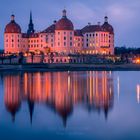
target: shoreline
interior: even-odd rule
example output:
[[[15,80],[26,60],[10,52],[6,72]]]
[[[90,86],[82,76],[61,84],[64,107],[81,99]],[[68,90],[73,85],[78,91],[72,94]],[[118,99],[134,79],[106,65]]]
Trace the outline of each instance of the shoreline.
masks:
[[[15,64],[6,64],[0,65],[0,71],[10,71],[8,70],[13,71],[45,71],[43,72],[52,71],[140,71],[140,65],[136,64],[117,64],[119,65],[115,64],[64,64],[60,63],[62,64],[21,64],[23,65]]]

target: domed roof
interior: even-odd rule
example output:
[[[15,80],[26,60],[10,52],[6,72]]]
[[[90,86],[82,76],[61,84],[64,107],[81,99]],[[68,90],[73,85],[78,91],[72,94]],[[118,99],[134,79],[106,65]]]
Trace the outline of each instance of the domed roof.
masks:
[[[66,10],[63,10],[63,16],[56,24],[56,28],[54,29],[59,30],[74,30],[74,27],[72,22],[67,18],[66,14]]]
[[[19,25],[16,23],[14,18],[16,17],[13,15],[11,17],[11,22],[10,23],[6,25],[5,29],[5,33],[21,33],[21,29]]]
[[[105,21],[103,25],[102,24],[103,29],[109,32],[111,33],[109,34],[114,34],[114,30],[112,26],[112,24],[111,26],[108,22],[108,18],[109,17],[105,16]]]

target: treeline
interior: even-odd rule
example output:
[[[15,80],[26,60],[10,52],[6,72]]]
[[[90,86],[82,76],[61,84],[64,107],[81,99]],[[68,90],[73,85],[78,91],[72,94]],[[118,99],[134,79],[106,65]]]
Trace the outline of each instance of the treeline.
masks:
[[[140,48],[133,48],[119,47],[115,47],[115,55],[128,54],[132,54],[137,55],[135,54],[140,54]]]

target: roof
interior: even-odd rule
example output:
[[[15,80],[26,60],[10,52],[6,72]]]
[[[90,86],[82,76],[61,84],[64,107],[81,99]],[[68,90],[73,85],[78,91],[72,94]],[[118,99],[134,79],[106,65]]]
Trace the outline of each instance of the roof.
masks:
[[[113,25],[111,25],[107,22],[105,22],[102,26],[102,28],[108,32],[110,32],[110,34],[114,34],[114,30],[112,26]]]
[[[82,30],[82,33],[85,33],[90,32],[88,33],[93,32],[106,31],[101,27],[103,26],[97,25],[89,25],[85,26]]]
[[[33,33],[29,35],[26,33],[22,33],[22,37],[25,38],[38,38],[39,37],[39,33]]]
[[[47,28],[40,33],[55,33],[55,24],[53,24]]]
[[[9,24],[6,25],[5,29],[5,33],[21,33],[21,29],[19,25],[14,21],[16,20],[11,21]]]
[[[74,36],[83,36],[82,31],[83,30],[75,30],[74,32]]]
[[[56,21],[56,25],[55,29],[58,30],[74,30],[74,27],[72,22],[70,22],[72,21],[68,19],[66,13],[67,11],[64,9],[62,13],[63,13],[62,17],[57,23]]]
[[[72,22],[67,18],[61,18],[56,24],[56,30],[74,30],[74,27]]]

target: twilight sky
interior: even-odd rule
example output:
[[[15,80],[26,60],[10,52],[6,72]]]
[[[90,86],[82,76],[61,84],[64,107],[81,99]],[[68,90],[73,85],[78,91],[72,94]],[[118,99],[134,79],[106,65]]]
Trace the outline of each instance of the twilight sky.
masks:
[[[3,35],[5,26],[10,20],[10,16],[12,13],[15,14],[16,18],[16,22],[21,26],[22,30],[22,32],[26,32],[29,21],[29,13],[31,9],[33,13],[33,19],[35,26],[35,30],[38,31],[42,30],[46,28],[51,24],[52,24],[54,20],[58,20],[62,16],[61,12],[64,8],[65,6],[68,14],[68,18],[72,20],[74,25],[76,29],[79,28],[79,29],[85,26],[89,22],[95,24],[99,21],[103,22],[104,21],[103,17],[107,14],[109,18],[109,22],[114,26],[115,34],[115,46],[121,46],[125,45],[129,47],[140,47],[140,0],[11,0],[0,0],[0,48],[3,48]]]

